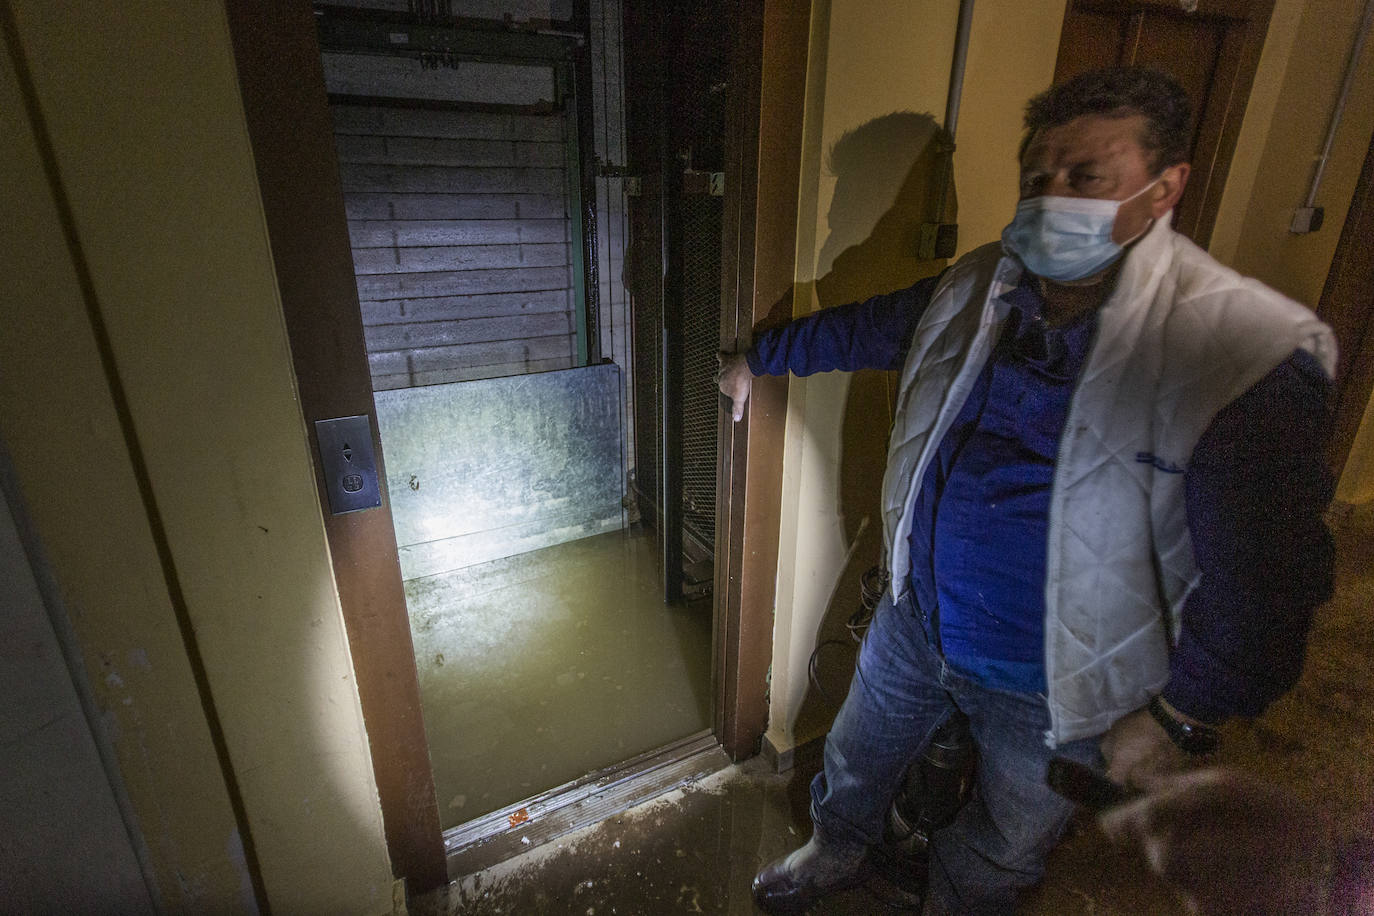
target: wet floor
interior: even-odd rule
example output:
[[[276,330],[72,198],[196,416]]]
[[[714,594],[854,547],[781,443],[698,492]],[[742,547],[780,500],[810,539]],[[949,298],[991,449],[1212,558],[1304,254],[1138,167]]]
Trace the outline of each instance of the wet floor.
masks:
[[[806,784],[813,770],[801,767],[784,775],[773,774],[758,757],[480,873],[411,905],[415,916],[459,914],[630,914],[634,916],[685,913],[752,914],[749,886],[756,869],[803,842],[811,829],[806,814]],[[1374,811],[1374,633],[1369,621],[1374,602],[1374,520],[1367,519],[1338,530],[1338,593],[1319,613],[1300,686],[1257,721],[1227,726],[1222,762],[1260,773],[1343,819]],[[1134,857],[1109,846],[1089,820],[1076,826],[1052,857],[1045,883],[1025,897],[1019,910],[1032,916],[1174,914],[1186,912]],[[890,885],[878,881],[817,905],[815,914],[875,914],[913,911],[896,900]]]
[[[675,607],[663,605],[654,541],[645,535],[614,532],[405,583],[423,710],[444,830],[710,726],[711,609],[709,603]]]
[[[447,890],[411,905],[413,916],[524,916],[528,914],[625,914],[631,916],[670,914],[755,914],[749,889],[756,870],[804,842],[809,834],[806,785],[812,769],[779,775],[769,772],[759,757],[643,805],[456,883]],[[1068,914],[1182,914],[1186,911],[1133,859],[1107,847],[1091,826],[1085,823],[1055,856],[1046,884],[1027,900],[1022,911],[1037,916]],[[920,913],[919,902],[877,875],[864,886],[824,900],[811,911],[818,916]]]

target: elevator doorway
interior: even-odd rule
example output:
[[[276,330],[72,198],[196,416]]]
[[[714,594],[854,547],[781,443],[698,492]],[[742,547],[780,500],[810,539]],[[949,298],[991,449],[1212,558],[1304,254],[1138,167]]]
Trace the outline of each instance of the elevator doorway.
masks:
[[[712,738],[712,598],[717,400],[711,378],[720,335],[720,199],[702,188],[709,218],[694,229],[700,256],[682,269],[696,304],[692,328],[682,325],[680,295],[664,281],[654,291],[634,284],[634,202],[658,182],[627,159],[620,5],[592,2],[583,28],[571,4],[507,2],[498,18],[459,16],[451,9],[360,0],[316,9],[363,327],[441,826],[447,836],[470,835],[473,822],[517,824],[538,803],[663,748]],[[648,356],[640,352],[647,325],[653,338]],[[657,487],[647,500],[639,483],[646,478]]]

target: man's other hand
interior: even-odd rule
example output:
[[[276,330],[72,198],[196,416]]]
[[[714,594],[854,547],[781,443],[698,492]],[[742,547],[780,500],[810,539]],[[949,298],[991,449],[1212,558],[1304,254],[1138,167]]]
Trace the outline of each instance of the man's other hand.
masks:
[[[732,400],[732,419],[736,422],[742,419],[745,406],[749,398],[754,376],[744,355],[740,353],[733,354],[721,352],[717,356],[719,367],[716,379],[720,391]]]
[[[1122,718],[1101,739],[1101,750],[1106,761],[1108,778],[1124,785],[1143,787],[1154,777],[1182,770],[1188,762],[1188,757],[1171,739],[1147,708],[1142,708]]]
[[[1236,771],[1212,768],[1153,779],[1147,795],[1100,814],[1099,823],[1110,840],[1140,850],[1152,870],[1177,889],[1192,912],[1204,914],[1319,913],[1329,888],[1326,873],[1333,854],[1332,832],[1325,818],[1291,793]]]

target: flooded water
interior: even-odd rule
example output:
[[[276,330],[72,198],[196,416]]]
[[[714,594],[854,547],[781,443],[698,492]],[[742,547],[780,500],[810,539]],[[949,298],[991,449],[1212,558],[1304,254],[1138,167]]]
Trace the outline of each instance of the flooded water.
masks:
[[[663,605],[654,539],[617,531],[405,583],[424,715],[443,829],[448,828],[710,726],[711,606],[709,600],[678,608]]]

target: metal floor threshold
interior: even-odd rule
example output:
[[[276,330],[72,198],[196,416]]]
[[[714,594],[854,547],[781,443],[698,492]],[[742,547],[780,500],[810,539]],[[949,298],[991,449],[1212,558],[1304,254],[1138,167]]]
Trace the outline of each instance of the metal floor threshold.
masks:
[[[581,828],[594,824],[629,808],[724,768],[731,762],[709,729],[619,764],[609,767],[445,831],[444,839],[449,879],[456,880],[487,868]]]

